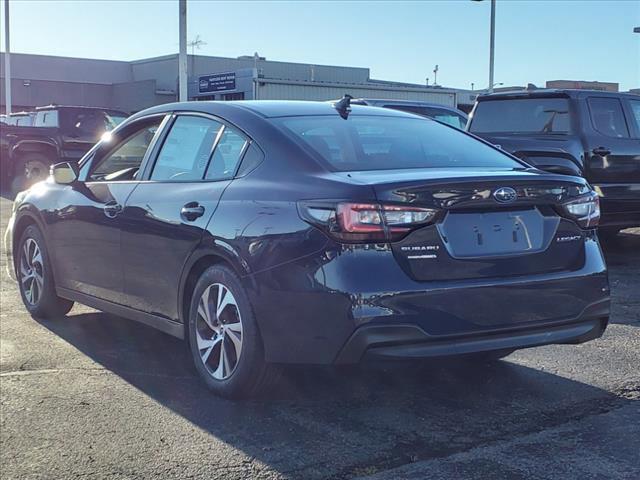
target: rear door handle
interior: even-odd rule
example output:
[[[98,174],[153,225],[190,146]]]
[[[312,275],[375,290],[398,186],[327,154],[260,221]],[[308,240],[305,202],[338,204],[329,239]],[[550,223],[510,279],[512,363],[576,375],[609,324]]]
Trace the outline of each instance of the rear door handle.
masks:
[[[600,146],[593,149],[592,152],[596,155],[602,156],[606,156],[610,154],[611,152],[610,150],[605,147]]]
[[[104,205],[103,208],[104,214],[109,218],[114,218],[121,212],[123,208],[120,204],[115,201],[111,201]]]
[[[202,216],[205,212],[205,208],[201,205],[196,202],[191,202],[184,205],[180,211],[181,217],[187,221],[193,221]]]

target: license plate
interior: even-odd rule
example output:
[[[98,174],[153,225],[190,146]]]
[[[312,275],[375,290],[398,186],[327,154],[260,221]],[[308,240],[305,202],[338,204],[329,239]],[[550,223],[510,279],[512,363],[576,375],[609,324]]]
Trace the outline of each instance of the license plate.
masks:
[[[508,255],[539,251],[543,247],[544,233],[544,218],[537,209],[519,211],[476,213],[456,213],[448,215],[440,226],[440,232],[450,253],[455,257],[474,257],[496,255]]]

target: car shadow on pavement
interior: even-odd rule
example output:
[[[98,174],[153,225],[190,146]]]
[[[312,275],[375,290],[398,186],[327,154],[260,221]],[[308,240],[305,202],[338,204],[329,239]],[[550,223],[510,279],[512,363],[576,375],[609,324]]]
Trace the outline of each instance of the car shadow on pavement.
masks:
[[[628,401],[601,389],[506,360],[490,364],[448,360],[433,361],[425,364],[388,363],[336,369],[313,367],[288,368],[279,384],[260,398],[247,401],[230,401],[214,397],[198,379],[185,343],[141,324],[103,313],[73,313],[68,317],[40,323],[99,364],[174,413],[183,417],[216,439],[222,441],[277,472],[302,478],[347,478],[390,468],[418,460],[444,456],[492,442],[561,425],[570,419],[602,412]]]

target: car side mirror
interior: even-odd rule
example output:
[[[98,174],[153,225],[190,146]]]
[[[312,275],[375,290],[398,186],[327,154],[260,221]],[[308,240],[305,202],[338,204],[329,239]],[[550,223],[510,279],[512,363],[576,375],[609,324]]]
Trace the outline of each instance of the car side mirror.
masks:
[[[63,162],[51,166],[50,173],[53,178],[54,182],[58,184],[65,185],[72,184],[78,180],[78,171],[76,166],[68,162]]]

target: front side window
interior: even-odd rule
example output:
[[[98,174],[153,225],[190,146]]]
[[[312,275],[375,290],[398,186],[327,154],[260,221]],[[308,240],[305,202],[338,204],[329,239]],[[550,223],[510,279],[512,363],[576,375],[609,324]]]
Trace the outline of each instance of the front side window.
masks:
[[[138,176],[141,165],[145,155],[156,133],[161,122],[161,119],[146,125],[128,136],[113,149],[102,158],[98,160],[97,164],[93,166],[88,178],[89,181],[114,181],[135,180]]]
[[[589,98],[588,101],[591,119],[594,127],[598,132],[609,137],[624,138],[629,138],[629,133],[620,101],[615,98]]]
[[[550,134],[565,134],[570,132],[569,107],[569,101],[565,98],[527,98],[525,99],[504,99],[478,102],[473,115],[469,130],[474,133],[527,133]]]
[[[273,120],[278,124],[317,153],[329,165],[330,169],[340,171],[406,169],[411,168],[432,168],[483,167],[503,169],[523,168],[522,165],[508,156],[464,133],[429,120],[405,117],[367,116],[352,115],[346,120],[334,115],[327,116],[285,117]]]
[[[212,157],[211,163],[207,171],[206,178],[210,180],[219,180],[231,178],[234,174],[244,151],[247,141],[245,137],[233,128],[226,126],[216,147]]]
[[[162,146],[151,176],[151,180],[160,181],[174,180],[178,181],[201,180],[207,167],[216,138],[223,124],[210,119],[196,116],[179,116],[174,123]]]

